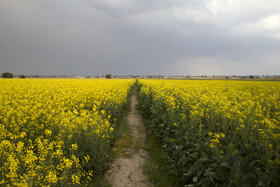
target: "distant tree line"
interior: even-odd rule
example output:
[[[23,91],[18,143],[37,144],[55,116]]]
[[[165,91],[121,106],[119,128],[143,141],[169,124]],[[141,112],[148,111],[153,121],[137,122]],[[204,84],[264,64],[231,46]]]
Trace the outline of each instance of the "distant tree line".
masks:
[[[9,72],[4,72],[3,74],[2,72],[2,77],[5,78],[13,78],[13,74]]]
[[[2,72],[2,77],[5,78],[13,78],[14,76],[12,73],[8,72],[4,72],[3,74]],[[24,75],[20,75],[19,78],[26,78],[26,76]]]
[[[112,77],[112,75],[110,74],[106,74],[105,77],[107,79],[111,79]]]

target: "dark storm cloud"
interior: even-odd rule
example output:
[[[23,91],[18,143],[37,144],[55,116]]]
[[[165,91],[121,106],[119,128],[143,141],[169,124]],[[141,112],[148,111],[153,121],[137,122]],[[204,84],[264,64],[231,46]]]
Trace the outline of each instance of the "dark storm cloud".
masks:
[[[16,74],[64,74],[75,74],[86,75],[111,73],[115,74],[163,74],[167,75],[188,74],[234,74],[238,75],[245,74],[280,74],[280,16],[278,8],[280,4],[280,0],[268,2],[263,0],[253,1],[243,1],[207,0],[175,1],[145,0],[141,1],[131,0],[63,0],[59,1],[43,0],[0,0],[0,71],[12,71]]]

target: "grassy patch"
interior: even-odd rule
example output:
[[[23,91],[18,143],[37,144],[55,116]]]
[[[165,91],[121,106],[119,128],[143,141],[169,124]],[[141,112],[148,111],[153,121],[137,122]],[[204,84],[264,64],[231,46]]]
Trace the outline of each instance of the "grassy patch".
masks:
[[[141,148],[143,148],[142,144],[140,140],[136,140],[134,146],[133,147],[134,153],[137,152],[139,152]]]
[[[150,161],[143,165],[144,172],[145,172],[148,177],[150,182],[156,187],[158,187],[179,186],[176,184],[176,180],[168,175],[168,171],[166,167],[165,168],[165,163],[161,156],[163,154],[156,142],[153,138],[149,138],[147,144],[144,148],[145,150],[149,152],[150,160]]]
[[[94,181],[87,186],[98,187],[109,187],[113,186],[108,182],[110,181],[105,180],[103,175],[98,176],[94,177]]]
[[[132,150],[134,142],[133,139],[132,132],[130,128],[126,119],[123,119],[123,120],[120,125],[117,134],[117,138],[115,142],[115,144],[112,150],[113,158],[118,158],[122,156],[126,157],[130,157],[132,153],[131,148]]]

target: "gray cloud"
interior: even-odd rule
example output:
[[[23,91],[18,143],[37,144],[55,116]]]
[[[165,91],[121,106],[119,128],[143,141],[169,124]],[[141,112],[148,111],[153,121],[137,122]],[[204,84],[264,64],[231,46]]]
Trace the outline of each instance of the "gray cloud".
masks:
[[[39,74],[52,75],[61,74],[65,75],[75,74],[86,75],[111,73],[115,75],[128,74],[154,74],[177,75],[189,74],[193,75],[202,74],[234,74],[238,75],[247,74],[279,74],[280,70],[280,16],[279,12],[280,0],[268,1],[261,0],[253,1],[198,0],[185,1],[181,0],[166,1],[154,0],[82,0],[78,1],[70,0],[53,1],[49,0],[0,0],[0,71],[12,71],[16,74]]]

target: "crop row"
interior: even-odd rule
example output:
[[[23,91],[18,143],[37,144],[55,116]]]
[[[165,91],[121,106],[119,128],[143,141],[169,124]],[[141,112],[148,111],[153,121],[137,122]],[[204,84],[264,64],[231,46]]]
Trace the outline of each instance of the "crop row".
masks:
[[[63,186],[67,185],[80,184],[86,185],[92,183],[96,174],[100,174],[103,171],[110,159],[108,155],[110,145],[114,139],[115,129],[125,112],[128,105],[127,100],[128,94],[134,81],[132,80],[92,80],[58,79],[37,79],[15,80],[2,80],[0,82],[1,86],[0,93],[0,185],[11,186],[33,186],[56,185]]]
[[[239,186],[243,185],[256,186],[280,186],[280,82],[246,81],[211,81],[192,80],[188,81],[182,80],[138,80],[139,90],[139,108],[148,120],[147,124],[149,135],[155,138],[160,144],[169,174],[176,178],[179,186],[185,185],[196,186]]]

